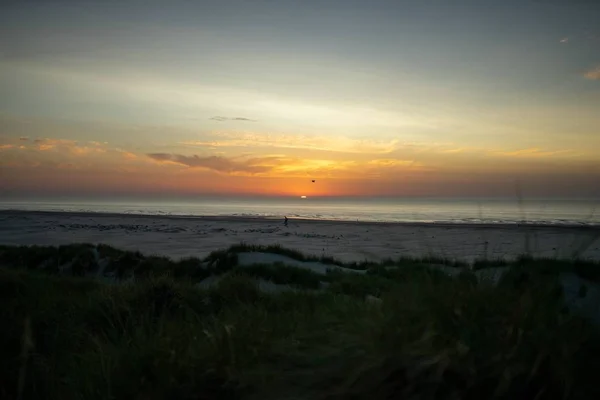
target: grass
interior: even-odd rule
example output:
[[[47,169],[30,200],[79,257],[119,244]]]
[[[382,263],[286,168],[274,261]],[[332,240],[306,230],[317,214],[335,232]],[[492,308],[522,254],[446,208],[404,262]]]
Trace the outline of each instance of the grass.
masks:
[[[301,261],[316,261],[352,269],[365,271],[369,274],[397,280],[415,279],[420,276],[424,266],[442,266],[464,270],[476,271],[487,268],[505,267],[510,268],[523,268],[530,271],[536,270],[549,271],[556,274],[562,272],[573,272],[583,278],[600,283],[600,262],[575,258],[569,259],[535,258],[525,255],[511,261],[501,259],[495,260],[477,260],[471,264],[447,258],[427,257],[387,259],[377,262],[343,263],[326,257],[306,256],[297,251],[276,245],[262,246],[243,244],[235,245],[226,249],[214,251],[202,259],[191,257],[175,260],[160,256],[142,254],[138,252],[125,251],[105,245],[93,245],[84,243],[64,246],[0,246],[0,266],[23,269],[38,270],[53,274],[60,273],[75,276],[88,276],[96,274],[100,269],[100,265],[105,264],[103,272],[111,274],[120,282],[133,277],[137,280],[151,277],[168,275],[177,279],[189,279],[198,281],[213,275],[219,275],[235,269],[242,274],[270,280],[276,283],[298,285],[305,288],[318,288],[318,281],[330,281],[330,278],[322,278],[303,269],[279,265],[275,267],[267,265],[245,266],[242,271],[237,265],[239,252],[260,252],[280,254]]]
[[[238,273],[250,277],[266,279],[276,284],[291,285],[305,289],[320,289],[322,281],[328,281],[328,278],[306,269],[280,264],[266,265],[259,264],[234,269]]]
[[[0,318],[3,322],[0,332],[0,398],[46,399],[309,399],[326,400],[359,399],[591,399],[600,397],[596,374],[600,366],[600,332],[587,321],[567,312],[556,276],[570,271],[598,282],[600,269],[598,263],[523,257],[515,262],[474,263],[473,269],[506,265],[509,269],[497,287],[478,285],[471,269],[447,260],[442,264],[462,269],[456,280],[439,271],[423,267],[440,261],[429,259],[388,260],[378,264],[358,264],[353,267],[367,269],[366,275],[331,271],[326,275],[284,265],[237,266],[237,251],[271,251],[305,261],[315,259],[281,247],[238,246],[211,254],[204,259],[188,258],[179,261],[101,246],[97,248],[100,259],[110,261],[105,268],[122,279],[135,275],[136,282],[116,285],[84,277],[88,271],[98,268],[92,246],[86,244],[57,247],[0,247]],[[316,289],[327,283],[326,289],[276,293],[261,293],[254,277],[303,289]],[[213,274],[222,275],[216,286],[200,290],[195,283]],[[58,274],[60,265],[80,263],[80,267]],[[380,298],[379,305],[364,301],[367,294]]]

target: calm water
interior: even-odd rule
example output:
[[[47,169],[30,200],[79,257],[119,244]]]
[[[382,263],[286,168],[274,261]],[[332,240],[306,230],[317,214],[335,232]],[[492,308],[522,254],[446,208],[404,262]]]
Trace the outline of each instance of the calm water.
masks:
[[[387,199],[364,200],[304,199],[251,199],[213,198],[190,201],[75,201],[70,202],[48,201],[42,202],[22,201],[0,202],[0,210],[21,210],[110,213],[191,216],[237,216],[279,218],[283,217],[334,220],[445,223],[505,223],[512,224],[524,221],[531,223],[600,225],[600,200],[525,200],[520,206],[516,199],[503,200],[495,199]]]

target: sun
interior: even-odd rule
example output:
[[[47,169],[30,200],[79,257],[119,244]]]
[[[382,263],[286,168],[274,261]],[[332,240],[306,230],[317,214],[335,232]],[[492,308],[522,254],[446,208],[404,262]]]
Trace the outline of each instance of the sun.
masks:
[[[302,199],[306,199],[308,197],[304,195],[303,195],[299,197]]]

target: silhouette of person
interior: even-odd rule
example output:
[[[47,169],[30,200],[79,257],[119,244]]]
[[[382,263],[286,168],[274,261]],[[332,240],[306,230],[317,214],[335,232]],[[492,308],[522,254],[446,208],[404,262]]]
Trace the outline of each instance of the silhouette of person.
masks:
[[[284,226],[288,227],[286,226],[288,226],[288,220],[287,216],[284,216]]]

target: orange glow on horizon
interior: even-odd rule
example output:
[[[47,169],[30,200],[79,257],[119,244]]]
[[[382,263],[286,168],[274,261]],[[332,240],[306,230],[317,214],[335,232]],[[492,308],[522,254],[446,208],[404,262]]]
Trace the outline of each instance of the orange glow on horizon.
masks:
[[[533,148],[486,150],[448,147],[440,150],[410,147],[397,154],[319,154],[316,160],[311,152],[291,156],[281,149],[281,153],[216,153],[208,151],[199,154],[174,152],[170,153],[133,151],[104,142],[57,139],[40,139],[16,138],[0,145],[0,167],[4,172],[0,190],[16,192],[28,190],[49,193],[57,192],[108,193],[161,193],[173,195],[201,195],[206,194],[276,196],[295,198],[341,197],[346,196],[398,196],[426,194],[449,195],[468,191],[486,193],[512,192],[514,185],[514,177],[521,175],[529,176],[533,180],[553,182],[559,175],[566,186],[575,183],[584,189],[595,185],[586,184],[600,174],[600,165],[596,159],[576,151]]]

